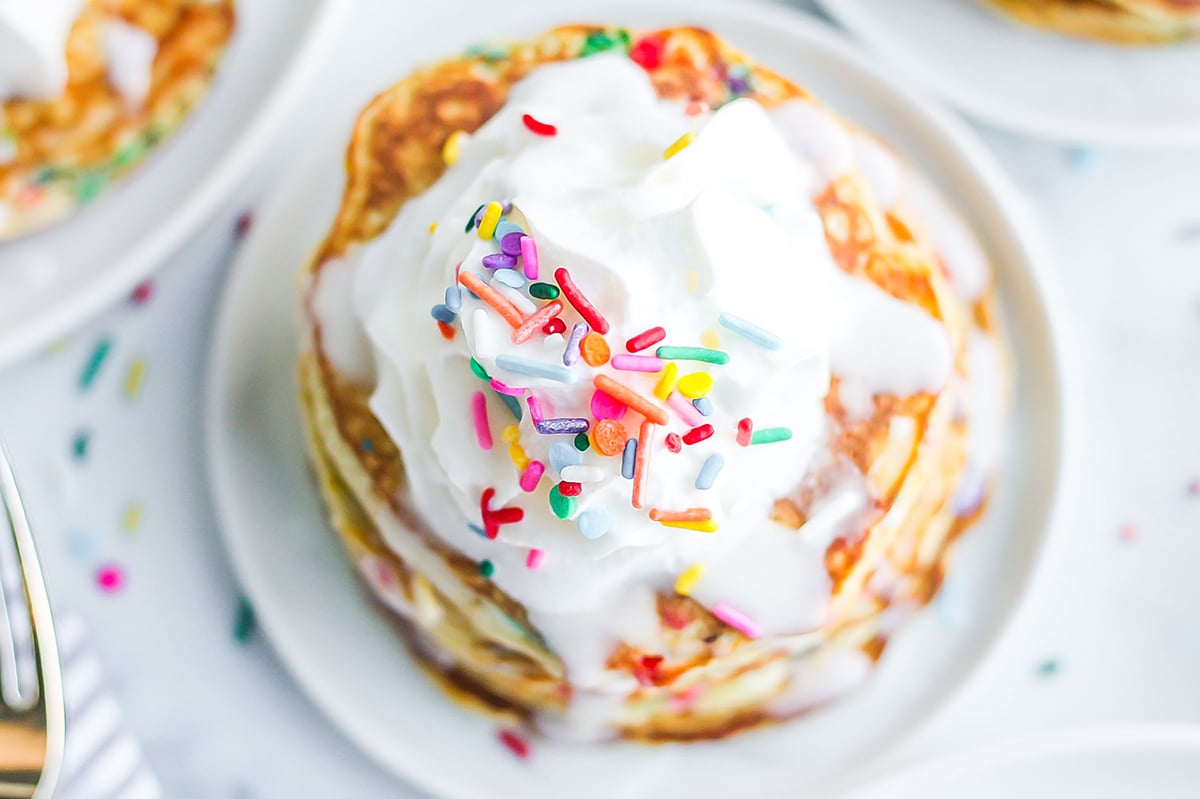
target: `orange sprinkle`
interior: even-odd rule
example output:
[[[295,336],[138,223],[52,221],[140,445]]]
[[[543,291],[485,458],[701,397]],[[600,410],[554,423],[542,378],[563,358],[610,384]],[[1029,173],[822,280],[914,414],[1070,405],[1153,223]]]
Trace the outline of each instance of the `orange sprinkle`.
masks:
[[[594,449],[604,456],[614,456],[623,452],[626,438],[625,429],[623,425],[613,419],[605,419],[598,422],[592,430],[591,438]]]
[[[632,490],[632,506],[636,509],[641,509],[644,505],[650,458],[654,435],[654,426],[648,418],[642,422],[639,431]]]
[[[453,326],[441,321],[437,321],[437,325],[442,336],[447,340],[453,340],[456,334],[456,330]]]
[[[659,425],[666,425],[669,418],[666,411],[645,397],[622,384],[603,374],[595,375],[593,382],[595,387],[608,394],[642,415],[649,421]]]
[[[691,508],[681,511],[673,511],[651,508],[649,512],[649,520],[661,522],[695,522],[708,521],[712,519],[711,509],[705,508]]]
[[[467,271],[461,271],[458,278],[460,283],[499,313],[502,318],[514,328],[519,327],[524,321],[521,311],[506,298],[481,280],[477,275]]]
[[[580,346],[583,359],[589,365],[595,367],[601,366],[608,362],[610,357],[610,348],[603,336],[595,332],[590,332],[583,337]]]
[[[515,328],[512,334],[512,340],[514,344],[522,344],[529,340],[534,334],[564,309],[562,302],[555,300],[543,306],[524,320],[520,325]]]

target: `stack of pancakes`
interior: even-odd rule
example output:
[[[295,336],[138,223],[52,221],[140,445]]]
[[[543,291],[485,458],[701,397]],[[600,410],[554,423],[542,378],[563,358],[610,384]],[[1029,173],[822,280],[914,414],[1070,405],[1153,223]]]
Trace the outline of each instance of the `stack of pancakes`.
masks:
[[[63,94],[51,100],[16,98],[0,103],[0,143],[8,153],[0,161],[0,240],[24,235],[58,221],[94,198],[137,165],[181,124],[205,93],[234,24],[233,0],[154,0],[97,0],[86,4],[70,31],[67,47],[68,82]],[[102,27],[108,19],[120,20],[150,35],[158,43],[147,94],[141,103],[132,103],[111,83]]]
[[[985,504],[988,479],[969,476],[969,339],[999,343],[991,284],[966,297],[913,204],[900,200],[884,208],[865,174],[851,169],[833,179],[815,199],[836,266],[927,312],[944,328],[955,354],[954,374],[941,390],[904,396],[875,395],[866,410],[847,408],[836,373],[825,403],[831,435],[812,468],[797,467],[794,491],[777,498],[771,518],[798,536],[810,513],[845,475],[852,472],[868,486],[872,506],[860,525],[832,542],[824,557],[833,590],[826,624],[802,634],[748,638],[691,597],[664,590],[657,597],[664,649],[648,653],[625,641],[612,647],[607,670],[631,678],[612,720],[613,735],[642,740],[709,738],[804,711],[837,692],[804,684],[806,674],[833,673],[848,652],[865,664],[879,657],[898,620],[930,600],[944,576],[950,544],[976,519]],[[475,131],[502,106],[512,85],[542,65],[587,54],[601,43],[619,49],[647,35],[664,44],[649,75],[661,98],[717,107],[731,100],[730,72],[747,75],[748,96],[768,109],[797,99],[821,108],[805,90],[748,59],[705,30],[684,27],[637,35],[590,26],[569,26],[516,45],[481,50],[422,69],[378,96],[359,116],[346,156],[347,182],[337,219],[301,278],[303,339],[300,366],[302,401],[312,459],[331,520],[370,591],[388,610],[428,670],[463,701],[548,728],[571,713],[578,686],[521,607],[415,512],[406,479],[404,457],[368,406],[375,385],[340,372],[326,346],[327,330],[312,301],[323,270],[381,234],[406,202],[430,188],[444,171],[443,146],[455,131]],[[973,481],[970,499],[963,501],[964,483]],[[851,125],[821,109],[849,132]]]
[[[992,4],[1028,24],[1071,35],[1127,44],[1157,44],[1193,39],[1200,35],[1200,0],[987,0]]]

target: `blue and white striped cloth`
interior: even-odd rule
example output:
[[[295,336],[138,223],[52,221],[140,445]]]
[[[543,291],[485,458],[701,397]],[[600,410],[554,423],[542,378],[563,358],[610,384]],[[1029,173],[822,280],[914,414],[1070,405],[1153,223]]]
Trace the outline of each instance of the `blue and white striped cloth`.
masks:
[[[79,617],[64,613],[56,615],[56,627],[63,673],[66,714],[66,741],[64,766],[55,799],[161,799],[163,792],[156,778],[147,766],[141,747],[125,728],[120,708],[105,682],[102,664],[88,645],[85,628]]]

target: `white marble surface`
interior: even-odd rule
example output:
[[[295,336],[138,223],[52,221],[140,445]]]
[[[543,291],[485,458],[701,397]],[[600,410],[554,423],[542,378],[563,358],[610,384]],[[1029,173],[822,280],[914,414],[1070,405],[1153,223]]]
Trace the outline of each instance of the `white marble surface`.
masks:
[[[202,467],[200,401],[209,326],[234,243],[233,219],[254,202],[294,147],[302,129],[274,150],[234,203],[164,267],[149,304],[115,306],[50,352],[0,374],[0,431],[8,440],[25,480],[55,598],[85,616],[129,718],[170,797],[409,796],[409,792],[348,746],[300,695],[260,636],[241,646],[231,636],[238,594],[215,528]],[[1200,200],[1195,189],[1200,153],[1072,152],[984,129],[983,134],[1024,192],[1047,230],[1073,323],[1080,388],[1081,454],[1059,539],[1020,618],[963,692],[888,758],[893,762],[926,757],[1025,732],[1103,722],[1200,721],[1200,635],[1196,634],[1200,592],[1200,495],[1189,494],[1189,481],[1200,480],[1200,357]],[[359,101],[338,92],[339,78],[370,69],[370,52],[355,45],[366,21],[351,19],[312,96],[337,104]],[[80,373],[99,340],[107,335],[114,344],[90,389],[80,390]],[[96,587],[95,570],[108,562],[122,565],[129,578],[123,591],[106,595]],[[130,400],[123,391],[128,368],[143,355],[147,365],[142,392]],[[131,502],[143,506],[141,526],[127,533],[123,518]],[[86,456],[75,458],[72,441],[80,431],[90,435]]]

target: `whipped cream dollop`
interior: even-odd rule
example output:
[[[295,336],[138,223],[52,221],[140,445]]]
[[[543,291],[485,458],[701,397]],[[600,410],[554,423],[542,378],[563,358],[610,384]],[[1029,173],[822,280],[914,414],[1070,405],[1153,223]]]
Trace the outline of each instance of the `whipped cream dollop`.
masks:
[[[0,0],[0,101],[18,97],[43,100],[52,99],[63,92],[68,78],[66,55],[68,34],[82,7],[82,0]]]
[[[939,390],[951,374],[951,349],[945,330],[924,312],[835,267],[812,198],[842,166],[820,156],[853,157],[850,148],[808,146],[793,126],[815,119],[801,100],[770,113],[748,98],[735,100],[713,112],[689,114],[681,104],[660,100],[644,71],[623,56],[601,55],[540,68],[514,87],[505,106],[476,133],[460,141],[460,157],[431,188],[405,205],[384,235],[323,270],[313,305],[332,331],[330,357],[346,373],[376,380],[371,408],[402,452],[411,500],[432,529],[468,557],[493,563],[492,580],[523,605],[577,688],[603,688],[607,655],[618,640],[653,648],[658,631],[654,593],[671,590],[680,572],[697,563],[705,569],[690,593],[709,608],[723,602],[755,620],[763,635],[804,634],[823,625],[831,587],[824,565],[824,548],[869,502],[861,484],[842,486],[797,533],[770,520],[773,503],[793,490],[824,447],[829,423],[823,406],[832,375],[855,381],[865,395]],[[540,282],[555,284],[554,269],[566,266],[581,290],[612,325],[605,338],[614,355],[624,355],[626,340],[654,326],[667,330],[662,345],[718,348],[729,356],[726,364],[676,360],[681,375],[706,371],[713,379],[710,416],[653,399],[659,375],[562,361],[567,337],[556,332],[514,345],[511,327],[489,306],[458,286],[458,272],[472,272],[528,314],[536,308],[518,268],[501,279],[482,259],[500,252],[500,242],[463,229],[480,204],[495,200],[510,204],[505,219],[522,227],[537,244]],[[669,422],[655,430],[643,508],[634,507],[620,458],[575,449],[572,436],[537,433],[526,400],[519,400],[521,420],[471,367],[472,358],[491,378],[531,392],[545,417],[591,418],[595,375],[607,375],[668,410]],[[720,528],[714,533],[666,527],[649,519],[648,508],[678,510],[707,507]],[[515,425],[525,457],[544,464],[546,473],[532,492],[523,489],[502,430]],[[568,519],[553,513],[547,493],[572,466],[587,479]],[[480,534],[482,494],[494,489],[491,508],[520,507],[524,520],[502,526],[494,541]],[[429,306],[441,303],[448,289],[457,299],[456,335],[448,341],[429,319]],[[758,428],[786,428],[791,437],[772,443],[741,447],[735,431],[744,417]],[[779,339],[777,350],[763,346],[718,323],[722,314],[750,321]],[[472,419],[472,400],[483,391],[493,446],[482,449]],[[713,436],[672,453],[664,439],[711,423]],[[710,489],[696,488],[699,471],[715,455],[724,462]],[[366,336],[333,319],[349,303]],[[631,408],[621,417],[628,437],[637,438],[641,415]],[[539,135],[526,125],[524,115],[555,125],[556,136]],[[511,368],[514,360],[546,366],[550,378]],[[695,139],[669,159],[663,150],[689,132]],[[583,318],[564,300],[566,333]],[[532,549],[544,553],[538,569],[526,566]]]

